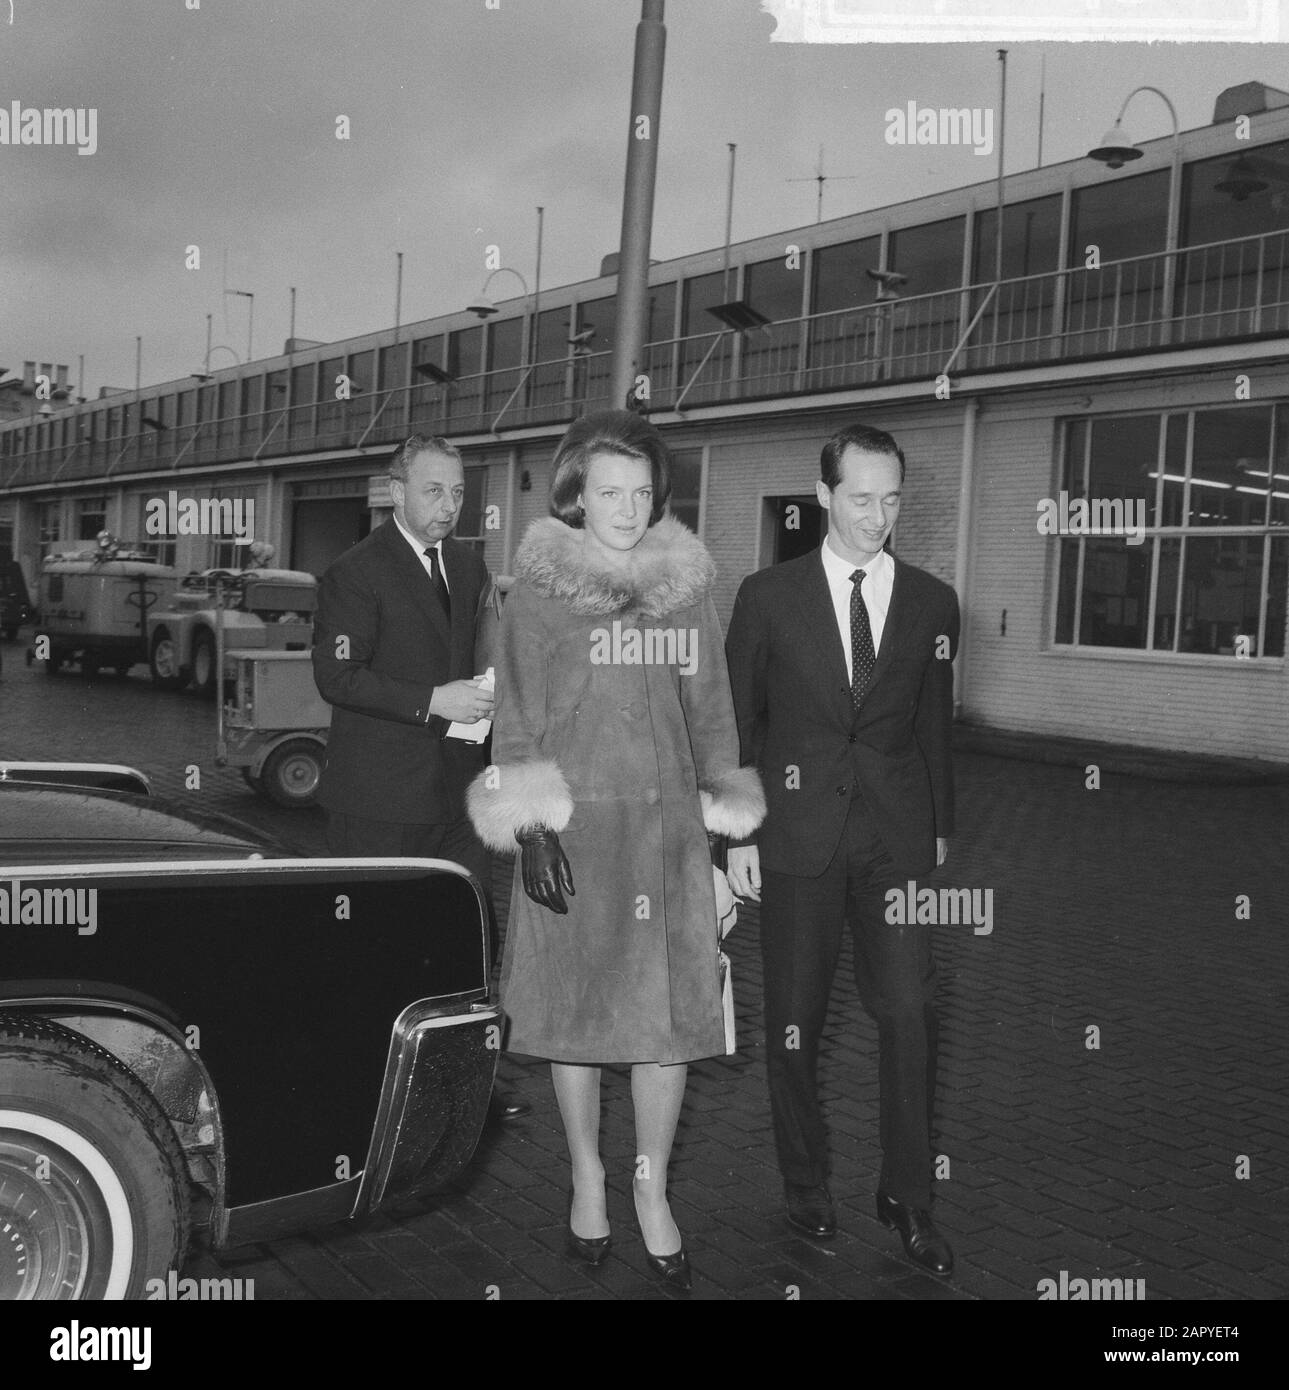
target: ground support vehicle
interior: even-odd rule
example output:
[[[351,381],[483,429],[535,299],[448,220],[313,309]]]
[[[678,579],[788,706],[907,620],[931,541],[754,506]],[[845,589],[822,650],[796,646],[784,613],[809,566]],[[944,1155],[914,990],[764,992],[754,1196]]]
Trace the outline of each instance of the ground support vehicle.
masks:
[[[147,649],[152,678],[162,688],[181,689],[191,684],[200,694],[214,696],[216,684],[216,649],[221,641],[229,648],[307,652],[311,644],[312,616],[316,606],[317,579],[310,573],[289,570],[253,569],[240,571],[210,570],[181,579],[169,605],[153,607],[147,618]],[[234,674],[225,667],[225,679]]]
[[[156,563],[151,550],[103,537],[97,549],[50,556],[43,565],[39,585],[39,612],[27,661],[44,660],[47,674],[57,675],[67,663],[78,662],[86,675],[92,675],[107,666],[123,677],[133,665],[148,661],[148,615],[153,608],[168,604],[178,584],[176,569]]]
[[[309,652],[249,651],[234,649],[225,652],[226,669],[234,669],[232,700],[221,703],[216,760],[219,765],[239,767],[247,784],[281,806],[298,807],[314,804],[322,768],[332,708],[317,691]]]
[[[488,988],[487,904],[478,883],[459,865],[440,860],[260,858],[253,831],[223,817],[193,817],[129,794],[16,781],[0,784],[0,1255],[0,1299],[165,1298],[192,1240],[218,1247],[244,1244],[375,1211],[385,1202],[438,1190],[462,1170],[475,1149],[487,1111],[502,1023]]]

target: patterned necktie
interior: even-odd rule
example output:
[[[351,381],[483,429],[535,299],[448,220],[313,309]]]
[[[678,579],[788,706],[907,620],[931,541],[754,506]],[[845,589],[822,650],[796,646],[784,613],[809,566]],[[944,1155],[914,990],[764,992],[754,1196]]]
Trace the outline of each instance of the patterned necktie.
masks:
[[[451,604],[450,595],[440,565],[439,555],[437,549],[431,546],[426,548],[423,553],[430,558],[433,588],[450,622],[451,616]]]
[[[861,705],[876,664],[876,656],[868,612],[860,589],[865,576],[864,570],[856,570],[849,576],[853,586],[850,607],[852,662],[852,677],[851,690],[853,703],[857,711]]]

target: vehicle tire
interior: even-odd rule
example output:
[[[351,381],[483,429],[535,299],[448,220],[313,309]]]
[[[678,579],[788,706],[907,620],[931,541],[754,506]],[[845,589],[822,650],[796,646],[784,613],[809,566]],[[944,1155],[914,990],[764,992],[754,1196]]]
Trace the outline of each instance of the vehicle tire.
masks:
[[[0,1014],[0,1290],[0,1299],[143,1299],[149,1282],[181,1267],[187,1238],[188,1200],[185,1160],[170,1122],[139,1079],[107,1051],[82,1036],[42,1018]]]
[[[182,689],[188,682],[189,672],[180,665],[178,645],[170,634],[168,629],[158,628],[153,634],[149,654],[149,665],[152,681],[159,689],[172,690]]]
[[[82,674],[87,678],[97,678],[100,671],[100,661],[97,652],[87,651],[81,657],[81,666]]]
[[[265,759],[257,788],[278,805],[290,808],[299,808],[314,804],[323,765],[323,747],[313,739],[297,738],[289,739],[276,747]]]
[[[65,656],[59,649],[51,648],[50,654],[44,661],[45,672],[47,676],[58,676],[61,672]]]
[[[214,637],[209,630],[202,628],[194,633],[192,649],[191,679],[193,687],[203,698],[214,698],[216,691],[216,657]]]

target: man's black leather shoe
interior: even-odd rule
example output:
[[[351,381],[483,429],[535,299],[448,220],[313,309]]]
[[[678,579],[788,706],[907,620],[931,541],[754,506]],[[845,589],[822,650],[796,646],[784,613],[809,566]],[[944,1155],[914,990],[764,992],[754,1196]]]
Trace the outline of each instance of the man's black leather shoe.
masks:
[[[901,1235],[906,1253],[912,1261],[933,1274],[947,1276],[952,1273],[954,1257],[948,1243],[935,1227],[927,1210],[908,1207],[879,1192],[876,1198],[877,1217],[886,1227],[896,1229]]]
[[[816,1239],[826,1239],[835,1235],[837,1228],[834,1206],[831,1196],[826,1186],[807,1186],[785,1183],[786,1216],[789,1224],[797,1230]]]
[[[526,1116],[531,1112],[531,1104],[508,1097],[503,1094],[494,1093],[489,1103],[488,1118],[490,1122],[505,1123]]]

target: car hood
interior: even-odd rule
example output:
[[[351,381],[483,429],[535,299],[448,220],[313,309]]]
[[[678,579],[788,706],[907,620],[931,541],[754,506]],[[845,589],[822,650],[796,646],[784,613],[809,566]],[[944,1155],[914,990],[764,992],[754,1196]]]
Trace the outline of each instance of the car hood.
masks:
[[[155,797],[17,783],[0,784],[0,874],[6,864],[17,865],[159,859],[245,858],[257,854],[272,857],[294,857],[292,852],[266,833],[220,813],[193,810]]]

